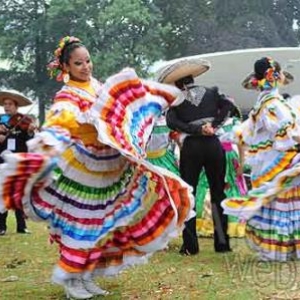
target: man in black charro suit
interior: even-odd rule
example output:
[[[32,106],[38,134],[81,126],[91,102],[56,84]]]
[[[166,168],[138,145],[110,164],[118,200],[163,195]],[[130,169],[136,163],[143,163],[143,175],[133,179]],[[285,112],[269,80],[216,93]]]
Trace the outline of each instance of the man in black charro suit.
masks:
[[[233,108],[233,104],[223,95],[220,94],[217,87],[210,88],[199,86],[194,84],[194,78],[208,70],[210,66],[208,62],[200,59],[185,59],[164,68],[159,75],[158,81],[176,85],[185,94],[185,99],[180,105],[170,108],[167,114],[167,124],[171,129],[182,133],[186,136],[182,145],[180,152],[180,172],[182,179],[192,186],[196,196],[199,175],[204,167],[208,181],[210,190],[212,206],[212,212],[214,227],[214,248],[216,252],[224,252],[231,251],[227,231],[227,216],[223,214],[223,210],[220,204],[225,197],[224,189],[225,187],[225,172],[226,164],[224,151],[218,138],[215,134],[216,130],[222,124]],[[187,255],[193,255],[199,253],[199,247],[196,229],[196,216],[185,222],[185,227],[183,231],[183,243],[179,253]]]

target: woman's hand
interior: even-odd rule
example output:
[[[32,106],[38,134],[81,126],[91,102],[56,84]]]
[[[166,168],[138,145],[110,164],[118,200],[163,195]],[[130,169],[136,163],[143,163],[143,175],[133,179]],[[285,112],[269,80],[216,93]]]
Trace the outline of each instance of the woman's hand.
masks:
[[[239,144],[238,145],[239,162],[239,164],[238,168],[236,172],[238,176],[241,175],[243,175],[244,171],[245,152],[245,150],[243,146]]]
[[[238,176],[244,175],[243,174],[244,168],[242,164],[239,164],[239,165],[236,170],[237,177]]]

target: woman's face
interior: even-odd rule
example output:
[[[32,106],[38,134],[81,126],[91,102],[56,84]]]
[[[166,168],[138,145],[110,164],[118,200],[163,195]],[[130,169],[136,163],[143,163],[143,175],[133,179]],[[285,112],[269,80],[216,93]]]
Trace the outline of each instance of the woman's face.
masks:
[[[71,79],[76,81],[83,82],[89,81],[91,79],[93,66],[88,50],[84,47],[81,47],[74,49],[75,50],[71,53],[70,58],[68,64],[65,64],[65,68],[68,73],[69,71],[70,77]]]

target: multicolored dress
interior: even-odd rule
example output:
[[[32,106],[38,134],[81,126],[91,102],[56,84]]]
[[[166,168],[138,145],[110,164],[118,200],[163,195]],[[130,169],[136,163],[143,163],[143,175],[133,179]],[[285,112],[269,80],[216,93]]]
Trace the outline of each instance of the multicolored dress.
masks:
[[[300,156],[295,138],[300,136],[299,126],[297,122],[298,117],[288,103],[282,98],[277,89],[263,91],[259,96],[257,103],[251,112],[248,120],[235,130],[232,137],[238,142],[248,146],[247,161],[251,168],[251,180],[253,188],[246,197],[225,199],[222,204],[225,213],[236,216],[247,221],[246,230],[246,237],[249,244],[259,255],[262,260],[269,260],[284,261],[295,258],[300,258]]]
[[[247,188],[245,180],[242,175],[237,176],[237,170],[239,167],[239,155],[235,145],[231,142],[222,142],[222,146],[225,152],[226,160],[226,167],[225,182],[226,186],[225,193],[227,197],[234,197],[246,194]],[[204,170],[200,175],[197,189],[196,200],[197,222],[197,231],[200,236],[213,236],[214,231],[213,226],[209,188],[207,179]],[[230,237],[243,237],[245,234],[245,223],[240,221],[237,217],[229,216],[228,221],[228,233]],[[226,120],[222,127],[218,130],[217,135],[222,135],[227,132],[230,132],[233,128],[241,123],[239,118],[233,117]]]
[[[148,256],[157,250],[165,248],[169,240],[181,232],[184,222],[192,216],[193,200],[191,188],[178,177],[172,173],[156,167],[146,161],[145,148],[157,117],[169,106],[179,104],[177,88],[139,79],[133,69],[127,69],[112,77],[100,88],[95,80],[85,83],[70,81],[57,93],[43,129],[29,145],[29,153],[6,155],[6,163],[1,167],[0,186],[0,211],[22,206],[27,216],[34,220],[49,222],[51,241],[58,243],[60,258],[53,274],[53,281],[61,285],[67,279],[94,275],[113,275],[129,266],[145,262]],[[58,165],[61,174],[53,182],[52,171]],[[51,158],[47,155],[50,148],[61,154]]]
[[[175,143],[172,146],[172,142],[170,138],[170,134],[171,130],[167,127],[166,123],[165,116],[162,115],[156,122],[150,137],[146,150],[147,156],[147,160],[151,163],[155,165],[160,167],[165,168],[170,171],[179,176],[180,176],[179,172],[178,161],[175,155],[174,150],[172,147]]]

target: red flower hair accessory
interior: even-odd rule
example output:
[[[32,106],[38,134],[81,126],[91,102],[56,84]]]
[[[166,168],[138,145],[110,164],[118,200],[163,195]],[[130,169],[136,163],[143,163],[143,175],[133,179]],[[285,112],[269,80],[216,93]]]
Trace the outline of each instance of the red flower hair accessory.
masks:
[[[50,78],[56,78],[57,81],[62,81],[63,79],[63,67],[60,61],[61,56],[65,47],[70,44],[76,42],[81,43],[81,40],[73,36],[66,36],[60,40],[57,48],[54,52],[54,59],[47,65],[47,69],[49,73]]]

